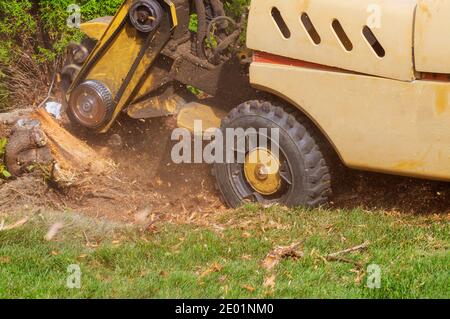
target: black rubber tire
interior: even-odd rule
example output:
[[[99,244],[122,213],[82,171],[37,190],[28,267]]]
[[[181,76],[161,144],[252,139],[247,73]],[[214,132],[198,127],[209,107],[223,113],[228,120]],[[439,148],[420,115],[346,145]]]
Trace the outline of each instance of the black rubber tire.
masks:
[[[252,128],[279,128],[279,147],[289,164],[292,184],[286,194],[279,199],[264,199],[262,203],[276,203],[291,207],[300,206],[312,208],[326,204],[331,193],[331,176],[325,159],[311,130],[307,130],[306,125],[301,123],[297,118],[287,112],[283,108],[275,106],[271,102],[259,101],[250,101],[240,105],[231,111],[227,117],[223,120],[221,128],[224,133],[227,128],[241,128],[245,129]],[[241,206],[249,200],[241,194],[240,189],[233,183],[229,164],[215,163],[213,169],[213,174],[216,178],[217,186],[223,197],[223,201],[230,207],[236,208]],[[263,197],[259,195],[256,199],[260,202]]]

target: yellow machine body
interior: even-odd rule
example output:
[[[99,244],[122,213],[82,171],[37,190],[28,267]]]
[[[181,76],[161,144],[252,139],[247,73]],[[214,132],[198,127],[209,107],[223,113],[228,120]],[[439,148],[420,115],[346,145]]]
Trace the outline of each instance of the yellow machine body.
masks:
[[[99,41],[103,36],[108,28],[114,17],[112,16],[108,16],[104,17],[101,17],[81,24],[80,26],[80,30],[88,37],[94,40]]]
[[[257,52],[250,68],[250,81],[254,87],[270,92],[284,99],[299,109],[311,119],[327,138],[346,165],[353,168],[431,179],[450,181],[450,83],[448,75],[450,71],[450,41],[443,30],[448,30],[450,26],[450,2],[438,0],[352,0],[346,1],[324,0],[252,0],[249,18],[247,46]],[[345,40],[352,42],[351,51]],[[338,21],[341,28],[335,28]],[[374,35],[367,38],[367,33]]]
[[[111,16],[107,16],[105,17],[101,17],[81,24],[80,29],[88,38],[99,41],[106,38],[103,37],[110,26],[113,30],[115,26],[111,24],[116,17]],[[126,50],[125,55],[127,55],[131,58],[135,55],[135,51],[140,48],[140,43],[135,41],[135,34],[132,36],[127,36],[118,40],[122,42],[123,47],[126,48],[130,44],[133,48],[130,50]],[[112,78],[119,79],[115,76],[118,69],[112,64],[118,63],[127,68],[127,63],[121,59],[124,55],[117,55],[115,58],[114,63],[110,63],[103,67],[105,72],[111,72]],[[134,98],[134,100],[138,100],[150,90],[154,82],[152,76],[149,76],[145,81]],[[172,17],[172,24],[174,28],[178,26],[178,21],[174,5],[171,1],[165,1],[170,8],[170,10]],[[161,114],[173,114],[176,110],[172,103],[168,103],[167,106],[163,105],[163,109]],[[120,11],[122,11],[121,16],[128,11],[130,2],[128,1],[126,7],[122,7]],[[144,65],[144,60],[142,65]],[[109,70],[108,65],[110,65]]]
[[[127,23],[116,36],[113,43],[102,57],[96,61],[86,74],[83,75],[85,79],[94,79],[105,84],[114,95],[118,92],[130,69],[144,44],[145,37],[139,35],[137,30]],[[120,112],[128,105],[132,103],[146,93],[153,83],[155,74],[147,72],[150,67],[158,56],[158,54],[150,54],[148,51],[141,60],[129,82],[123,95],[117,103],[111,119],[108,124],[100,130],[105,133],[110,127]],[[126,0],[122,5],[114,17],[103,17],[81,24],[81,30],[90,38],[97,41],[96,47],[91,53],[80,72],[82,74],[84,70],[95,57],[98,52],[107,42],[121,26],[122,22],[126,20],[133,0]],[[162,1],[170,9],[166,10],[170,13],[171,28],[175,28],[178,22],[173,3],[168,0]],[[170,30],[157,30],[155,37],[165,32],[170,35]],[[67,93],[68,99],[75,84]],[[73,82],[78,85],[78,78]],[[171,104],[166,104],[171,108]],[[141,81],[144,77],[145,81]],[[137,92],[134,90],[138,88]]]

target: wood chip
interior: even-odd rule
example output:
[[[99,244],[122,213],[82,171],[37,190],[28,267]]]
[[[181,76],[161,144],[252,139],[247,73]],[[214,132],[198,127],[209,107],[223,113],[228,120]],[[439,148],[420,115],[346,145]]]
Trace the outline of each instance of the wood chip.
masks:
[[[223,266],[217,263],[213,263],[210,268],[209,268],[202,273],[199,277],[199,279],[203,278],[211,274],[211,273],[220,272],[223,268]]]
[[[45,240],[47,241],[51,241],[64,226],[62,223],[54,223],[49,229],[47,233],[44,237]]]
[[[303,257],[304,253],[298,249],[301,243],[295,243],[289,246],[280,246],[276,247],[273,251],[269,253],[263,261],[262,265],[266,270],[270,270],[277,266],[282,259],[289,258],[297,259]]]
[[[276,280],[276,276],[277,275],[273,274],[272,275],[264,279],[263,287],[273,289],[275,288]]]
[[[244,285],[243,288],[250,292],[254,292],[255,290],[255,288],[253,286],[249,285]]]

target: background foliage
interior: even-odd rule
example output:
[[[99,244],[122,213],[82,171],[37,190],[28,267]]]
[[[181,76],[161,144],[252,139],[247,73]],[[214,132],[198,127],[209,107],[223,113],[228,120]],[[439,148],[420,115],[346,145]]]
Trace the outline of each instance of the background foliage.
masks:
[[[245,8],[246,7],[250,5],[250,0],[232,0],[228,1],[224,1],[224,7],[228,14],[234,18],[239,18]]]
[[[34,100],[44,92],[53,71],[53,67],[57,57],[62,53],[69,42],[77,39],[80,35],[78,31],[67,27],[66,21],[70,14],[67,10],[68,6],[75,3],[81,7],[82,22],[101,16],[113,15],[123,0],[18,0],[14,1],[6,0],[0,0],[0,110],[5,109],[13,105],[17,107],[22,105],[33,104]]]
[[[56,56],[64,48],[68,41],[77,35],[77,31],[66,26],[66,21],[69,15],[67,8],[72,4],[77,3],[81,8],[82,21],[87,21],[100,16],[109,15],[113,15],[123,0],[54,0],[19,0],[14,2],[7,0],[0,0],[0,39],[2,43],[0,54],[0,61],[5,62],[10,61],[15,50],[24,49],[23,44],[30,44],[37,49],[35,56],[44,59],[50,60]],[[44,53],[48,50],[53,53],[46,57]]]

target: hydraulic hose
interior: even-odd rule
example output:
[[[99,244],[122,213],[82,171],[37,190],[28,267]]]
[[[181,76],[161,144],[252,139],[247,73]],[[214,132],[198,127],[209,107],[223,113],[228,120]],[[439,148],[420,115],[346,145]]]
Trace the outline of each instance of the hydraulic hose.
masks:
[[[224,16],[226,15],[224,8],[223,2],[219,0],[210,0],[211,6],[215,17]],[[225,29],[228,25],[227,21],[223,20],[219,25],[220,28]]]
[[[197,56],[202,59],[205,59],[206,57],[204,50],[204,43],[206,36],[207,29],[206,14],[206,9],[203,0],[195,0],[195,6],[197,14],[198,20],[198,26],[197,33],[196,46]]]

